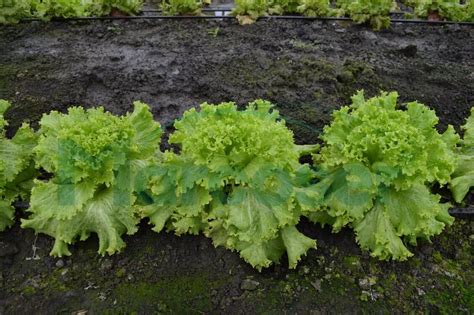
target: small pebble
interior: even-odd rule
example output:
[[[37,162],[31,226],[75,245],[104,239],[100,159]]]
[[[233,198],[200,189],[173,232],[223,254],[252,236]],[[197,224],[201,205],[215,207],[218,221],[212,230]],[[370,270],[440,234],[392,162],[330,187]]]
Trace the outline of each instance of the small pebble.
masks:
[[[315,289],[317,292],[321,292],[322,291],[321,286],[322,281],[319,279],[314,280],[316,281],[311,282],[311,284]]]
[[[65,264],[63,260],[61,259],[59,259],[56,263],[56,265],[55,263],[56,267],[60,268],[64,267]]]

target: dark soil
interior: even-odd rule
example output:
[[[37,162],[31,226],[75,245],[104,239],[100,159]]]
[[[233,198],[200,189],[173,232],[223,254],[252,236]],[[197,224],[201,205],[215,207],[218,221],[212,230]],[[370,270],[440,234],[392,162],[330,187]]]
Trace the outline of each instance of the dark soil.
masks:
[[[265,98],[276,103],[299,143],[314,143],[333,110],[347,103],[356,90],[364,88],[370,97],[382,90],[397,90],[402,101],[418,100],[435,109],[440,118],[440,130],[452,123],[458,130],[474,103],[474,28],[459,26],[393,25],[392,30],[375,33],[366,27],[331,22],[267,20],[247,27],[238,26],[234,21],[181,21],[125,21],[103,22],[32,23],[0,28],[0,97],[12,100],[14,105],[7,115],[13,132],[24,119],[36,123],[44,113],[54,109],[63,111],[71,105],[95,106],[101,104],[114,113],[121,114],[131,109],[134,99],[151,104],[155,118],[170,130],[173,121],[187,109],[204,102],[236,101],[240,106],[256,98]],[[165,233],[153,233],[144,221],[138,234],[126,238],[127,246],[123,253],[109,257],[96,256],[97,240],[93,238],[72,247],[73,255],[69,258],[57,259],[47,256],[53,242],[50,238],[14,227],[0,234],[0,314],[101,313],[310,313],[397,312],[474,313],[474,221],[459,220],[431,243],[421,242],[413,251],[416,255],[406,262],[379,262],[360,251],[350,230],[336,234],[303,221],[299,229],[318,240],[318,249],[310,251],[295,270],[289,270],[284,262],[258,274],[234,253],[221,248],[214,249],[210,241],[202,236],[179,237]],[[26,216],[18,210],[18,217]]]

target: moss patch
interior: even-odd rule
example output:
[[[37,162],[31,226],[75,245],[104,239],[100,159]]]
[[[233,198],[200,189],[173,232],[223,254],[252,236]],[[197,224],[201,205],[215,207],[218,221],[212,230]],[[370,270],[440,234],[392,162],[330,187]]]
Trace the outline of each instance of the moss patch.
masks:
[[[150,282],[146,281],[132,284],[124,283],[117,286],[113,293],[113,297],[117,300],[116,310],[120,312],[131,313],[145,313],[152,310],[160,312],[185,313],[210,312],[213,308],[212,297],[212,290],[218,289],[223,282],[222,280],[213,280],[208,274],[197,274],[192,276],[187,275],[183,276],[178,275],[174,277],[160,279],[155,282]]]

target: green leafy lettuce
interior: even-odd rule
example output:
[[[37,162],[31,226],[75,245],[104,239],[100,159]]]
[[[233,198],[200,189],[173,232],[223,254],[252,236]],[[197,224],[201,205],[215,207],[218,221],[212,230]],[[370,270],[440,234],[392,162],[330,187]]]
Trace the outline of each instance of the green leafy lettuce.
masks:
[[[143,0],[21,0],[17,1],[5,0],[4,3],[0,3],[0,23],[12,23],[17,22],[23,18],[37,18],[45,20],[49,20],[54,17],[67,18],[98,16],[109,15],[115,9],[127,14],[135,14],[139,12],[143,5]]]
[[[268,3],[268,12],[271,16],[272,15],[293,14],[299,12],[297,11],[299,4],[299,0],[269,0]]]
[[[424,18],[429,17],[430,14],[438,14],[440,18],[455,21],[461,21],[466,20],[467,16],[466,17],[468,5],[464,5],[458,0],[409,0],[405,2],[409,7],[413,8],[413,12],[416,17],[422,17]]]
[[[236,16],[236,17],[241,25],[246,25],[254,23],[260,17],[268,15],[269,4],[267,0],[235,0],[235,6],[232,11],[232,15]]]
[[[99,240],[99,254],[113,254],[125,246],[120,236],[125,233],[132,234],[137,230],[136,226],[138,219],[134,207],[136,197],[133,183],[135,176],[152,162],[159,144],[162,132],[159,124],[154,121],[147,105],[136,101],[133,113],[118,117],[106,112],[101,108],[85,110],[80,107],[69,108],[68,115],[53,111],[41,119],[40,138],[37,146],[34,150],[37,165],[53,175],[49,181],[37,181],[32,191],[30,210],[32,214],[29,219],[22,221],[22,227],[34,229],[38,233],[44,233],[55,238],[55,243],[51,254],[55,256],[70,255],[67,244],[72,244],[76,239],[85,240],[92,233],[97,233]]]
[[[34,15],[36,17],[48,20],[53,17],[71,18],[74,17],[85,17],[93,15],[96,13],[98,8],[96,0],[31,0],[31,4]]]
[[[157,233],[166,227],[178,234],[187,233],[197,234],[202,231],[213,240],[215,246],[222,246],[238,251],[243,259],[259,270],[278,260],[286,251],[290,267],[294,268],[300,258],[310,248],[315,248],[315,241],[301,234],[295,227],[302,211],[308,211],[317,202],[319,195],[309,182],[314,175],[308,166],[299,164],[299,152],[311,151],[311,147],[298,147],[294,144],[292,132],[287,129],[276,110],[271,111],[272,104],[259,100],[249,104],[245,110],[239,112],[234,103],[223,103],[217,106],[206,104],[201,105],[201,110],[190,109],[175,125],[176,130],[170,137],[169,143],[181,146],[181,153],[165,152],[161,163],[146,175],[138,187],[144,187],[148,204],[143,211],[143,215],[149,218]]]
[[[471,187],[474,187],[474,108],[471,109],[471,114],[466,123],[463,127],[464,131],[464,137],[462,141],[462,145],[458,152],[458,165],[452,176],[452,179],[450,183],[450,187],[454,197],[455,201],[459,203],[463,201],[463,200],[469,192]]]
[[[3,116],[6,110],[10,107],[10,103],[4,100],[0,100],[0,232],[13,223],[14,211],[12,204],[18,198],[26,199],[29,195],[33,179],[36,175],[32,158],[32,151],[36,144],[37,137],[27,124],[23,124],[12,139],[6,139],[4,128],[8,125]]]
[[[161,7],[163,14],[172,16],[177,15],[185,15],[183,14],[192,15],[200,15],[203,4],[201,1],[191,0],[163,0],[161,3]]]
[[[472,0],[470,0],[465,3],[463,11],[464,13],[463,21],[470,22],[474,22],[474,1]]]
[[[139,13],[142,9],[144,2],[143,0],[101,0],[102,4],[102,11],[100,15],[107,15],[111,14],[112,10],[116,9],[125,14],[132,15]]]
[[[322,138],[325,144],[319,155],[313,156],[322,166],[319,172],[318,190],[324,195],[323,210],[307,214],[311,220],[324,224],[331,224],[336,232],[346,225],[355,229],[357,240],[361,247],[371,251],[373,256],[385,259],[403,260],[412,255],[404,243],[416,244],[417,238],[428,239],[432,236],[440,233],[445,226],[452,223],[453,219],[448,213],[449,204],[440,204],[440,196],[431,194],[427,184],[435,182],[447,184],[456,165],[454,150],[459,139],[451,126],[441,135],[435,129],[438,119],[434,111],[416,102],[408,103],[406,110],[397,109],[397,92],[384,93],[380,96],[365,100],[363,92],[359,91],[352,99],[352,105],[334,112],[332,125],[325,127]]]
[[[306,16],[314,17],[318,17],[332,15],[332,11],[330,7],[330,2],[327,0],[299,0],[299,4],[297,8],[297,12],[302,14]]]
[[[20,19],[30,17],[31,11],[30,0],[0,0],[0,24],[6,24],[17,23]]]
[[[337,0],[337,5],[339,8],[339,14],[349,16],[355,23],[369,23],[375,30],[379,30],[383,28],[390,28],[390,11],[394,5],[394,0]]]

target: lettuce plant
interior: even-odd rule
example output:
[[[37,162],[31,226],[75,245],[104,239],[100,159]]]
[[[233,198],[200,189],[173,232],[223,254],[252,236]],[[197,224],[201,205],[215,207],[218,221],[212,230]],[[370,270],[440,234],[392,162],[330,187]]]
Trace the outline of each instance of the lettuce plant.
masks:
[[[265,16],[268,14],[269,4],[267,0],[235,0],[235,6],[233,10],[232,9],[232,14],[236,17],[241,25],[246,25],[254,23],[259,17]]]
[[[234,103],[223,103],[217,106],[203,104],[200,111],[190,110],[175,125],[176,130],[170,137],[169,143],[181,146],[181,153],[166,152],[160,164],[152,171],[147,172],[147,177],[137,186],[144,187],[149,203],[144,209],[143,214],[150,219],[155,231],[160,232],[165,226],[178,234],[187,233],[197,234],[202,231],[213,240],[215,246],[222,246],[238,251],[243,259],[259,270],[277,261],[286,251],[290,267],[294,268],[301,256],[316,245],[315,241],[303,235],[295,227],[302,211],[309,211],[318,200],[318,193],[311,185],[312,172],[308,166],[299,164],[299,152],[311,151],[311,147],[299,147],[294,144],[292,132],[287,128],[276,110],[271,111],[272,104],[259,100],[249,104],[245,110],[239,112]]]
[[[26,199],[29,195],[33,179],[36,175],[32,158],[32,151],[36,144],[37,136],[27,124],[23,124],[12,139],[6,139],[4,128],[8,125],[3,116],[6,110],[11,106],[10,103],[4,100],[0,100],[0,232],[13,223],[14,209],[11,204],[18,198]]]
[[[133,15],[139,13],[141,10],[143,6],[144,2],[143,0],[101,0],[102,4],[102,11],[100,15],[108,15],[113,11],[111,10],[116,9],[120,11],[129,15]]]
[[[470,22],[474,22],[474,1],[472,0],[470,0],[464,4],[463,9],[464,14],[463,21]]]
[[[297,9],[299,5],[299,0],[269,0],[268,3],[268,13],[271,15],[277,15],[288,14],[297,13]]]
[[[22,222],[22,227],[34,229],[38,233],[44,233],[56,238],[51,254],[55,256],[71,255],[68,246],[78,239],[85,240],[92,233],[97,233],[99,240],[99,254],[113,254],[125,246],[121,234],[134,234],[138,218],[134,210],[135,194],[133,183],[135,176],[154,159],[162,132],[159,124],[154,121],[147,105],[136,101],[133,113],[120,117],[114,116],[101,108],[85,110],[80,107],[69,108],[68,115],[53,111],[41,119],[40,138],[34,152],[37,166],[52,174],[52,178],[47,181],[37,181],[32,191],[30,208],[31,216]]]
[[[173,16],[176,15],[183,15],[185,14],[196,15],[200,14],[203,5],[201,1],[191,0],[163,0],[161,4],[161,8],[164,14]]]
[[[474,187],[474,108],[471,109],[471,114],[466,123],[463,127],[464,131],[464,137],[462,141],[462,145],[458,152],[458,165],[452,176],[450,187],[456,202],[461,203],[468,193],[471,187]]]
[[[379,96],[366,100],[361,90],[352,99],[352,106],[344,107],[333,114],[333,123],[325,128],[322,137],[325,145],[319,154],[313,157],[323,165],[319,171],[321,181],[317,185],[320,192],[324,194],[323,211],[315,212],[308,215],[311,220],[324,224],[329,222],[336,232],[346,225],[355,229],[357,241],[363,249],[370,250],[373,256],[383,259],[403,260],[412,255],[403,242],[416,244],[417,237],[427,239],[441,232],[445,226],[451,224],[454,219],[448,215],[449,204],[440,204],[440,196],[431,193],[427,184],[435,182],[447,184],[456,165],[455,147],[459,139],[451,126],[441,135],[435,129],[438,119],[434,111],[417,102],[408,103],[406,111],[397,109],[397,92],[383,93]]]
[[[390,27],[390,18],[389,13],[393,6],[393,0],[337,0],[337,4],[341,15],[348,15],[355,23],[368,23],[376,30]]]
[[[31,10],[30,0],[2,0],[0,3],[0,24],[4,24],[17,23],[20,19],[30,17],[31,13],[30,8]]]
[[[71,18],[74,17],[85,17],[93,15],[96,13],[96,0],[32,0],[32,5],[35,12],[35,16],[40,18],[49,19],[53,17]]]
[[[408,6],[413,8],[413,12],[415,16],[424,18],[429,17],[430,14],[438,14],[440,18],[455,21],[461,21],[465,19],[465,6],[463,6],[459,0],[409,0],[405,2]]]
[[[302,14],[306,16],[315,17],[327,16],[333,14],[331,13],[330,2],[327,0],[300,0],[297,8],[297,12]]]
[[[31,12],[34,17],[48,20],[54,17],[71,18],[78,17],[99,16],[108,15],[115,9],[127,14],[135,14],[139,12],[143,5],[143,0],[29,0],[31,7]]]

